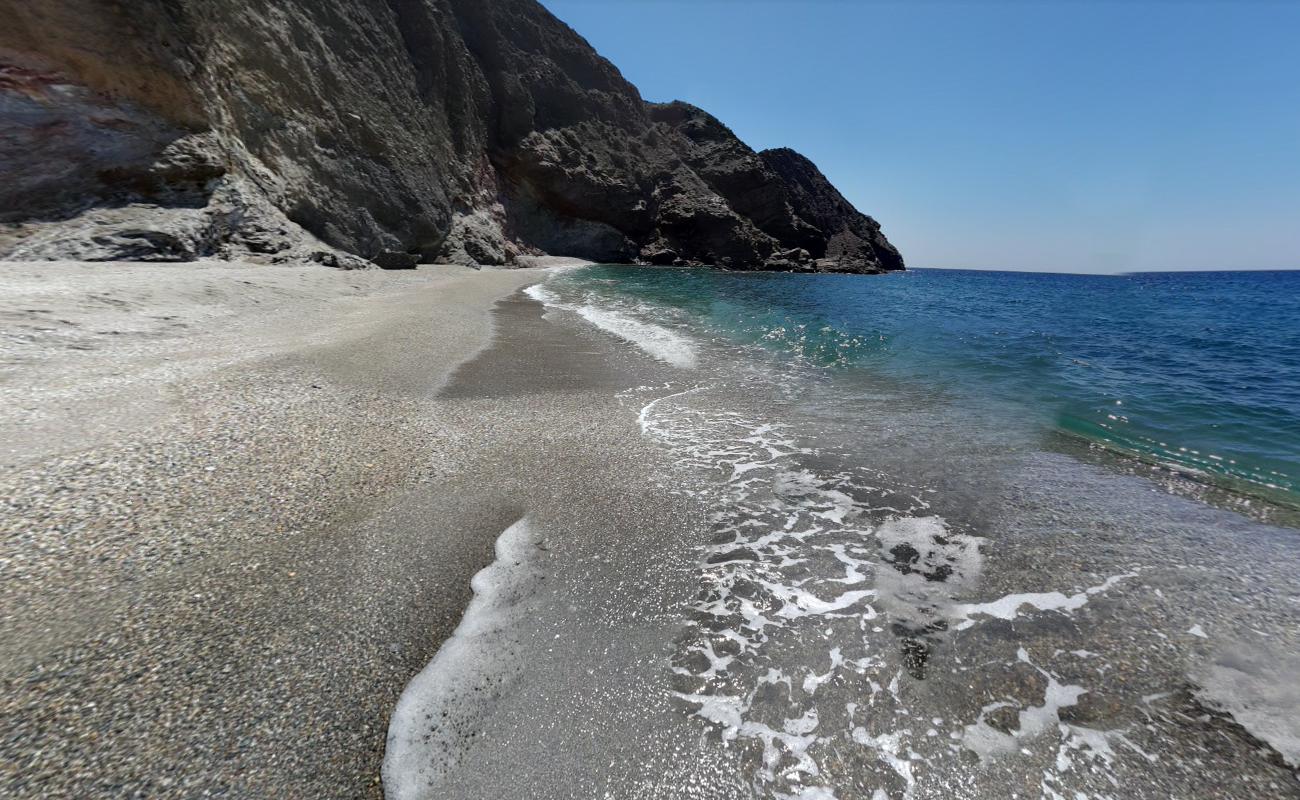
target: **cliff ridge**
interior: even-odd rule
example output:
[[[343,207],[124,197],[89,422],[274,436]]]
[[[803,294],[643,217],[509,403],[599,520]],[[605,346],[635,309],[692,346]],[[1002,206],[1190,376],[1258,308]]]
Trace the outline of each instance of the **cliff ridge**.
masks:
[[[0,1],[0,13],[13,23],[0,30],[0,255],[12,259],[143,260],[180,261],[219,256],[275,261],[311,259],[335,266],[407,266],[424,260],[498,265],[545,253],[604,261],[771,269],[871,272],[903,268],[903,261],[872,219],[858,212],[807,159],[786,149],[756,153],[713,116],[686,103],[650,103],[579,35],[533,0],[140,0],[128,5],[86,0]]]

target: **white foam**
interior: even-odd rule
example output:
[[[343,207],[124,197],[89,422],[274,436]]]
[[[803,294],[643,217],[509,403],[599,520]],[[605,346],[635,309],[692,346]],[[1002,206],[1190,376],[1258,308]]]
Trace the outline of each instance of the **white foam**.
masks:
[[[799,788],[795,793],[774,793],[775,800],[837,800],[837,796],[831,789],[821,786],[806,786]]]
[[[646,405],[639,411],[638,420],[643,435],[649,435],[660,433],[661,429],[655,425],[651,416],[656,406],[663,402],[685,395],[700,391],[704,387],[697,387],[657,398]]]
[[[1138,576],[1135,572],[1112,576],[1101,584],[1068,596],[1059,591],[1040,593],[1011,594],[990,602],[975,604],[966,604],[956,607],[957,615],[965,619],[958,627],[961,631],[976,624],[972,617],[981,615],[1011,621],[1021,615],[1021,608],[1028,606],[1040,611],[1071,612],[1083,607],[1093,596],[1108,591],[1123,580]]]
[[[684,369],[695,369],[697,365],[696,349],[690,339],[667,328],[640,320],[622,312],[589,304],[566,304],[553,292],[540,283],[527,287],[524,291],[526,295],[548,307],[570,311],[596,327],[632,344],[650,356],[676,367]]]
[[[1237,641],[1229,644],[1208,664],[1194,671],[1191,678],[1203,687],[1196,692],[1197,699],[1232,716],[1234,720],[1258,739],[1269,744],[1292,768],[1300,768],[1300,685],[1295,678],[1300,672],[1300,655],[1275,645],[1257,644]]]
[[[802,688],[806,695],[812,696],[821,685],[829,681],[835,674],[837,669],[844,665],[845,661],[843,657],[841,648],[835,647],[830,652],[830,669],[821,675],[809,671],[802,684]]]
[[[697,365],[697,358],[694,346],[688,339],[664,327],[640,321],[621,313],[584,304],[574,309],[578,315],[592,324],[634,345],[646,353],[673,366],[684,369],[694,369]]]
[[[425,800],[437,796],[438,786],[468,748],[466,742],[502,684],[515,676],[522,665],[503,655],[511,652],[512,624],[522,614],[542,575],[535,561],[536,542],[525,517],[506,529],[495,542],[496,560],[474,576],[471,582],[474,594],[456,630],[443,644],[429,663],[405,688],[390,719],[383,771],[385,793],[388,800]]]
[[[852,738],[854,742],[874,749],[890,768],[904,780],[906,785],[905,796],[910,797],[916,784],[911,761],[900,753],[905,749],[902,741],[905,731],[897,731],[872,737],[864,727],[857,727],[852,732]]]
[[[983,759],[1013,753],[1020,747],[1020,743],[1061,727],[1060,710],[1076,704],[1081,696],[1087,693],[1082,686],[1061,684],[1056,676],[1032,664],[1026,651],[1022,648],[1018,654],[1018,660],[1035,668],[1047,681],[1042,704],[1021,708],[1018,713],[1018,728],[1010,733],[996,729],[987,722],[987,716],[991,711],[1015,705],[1004,701],[992,703],[983,708],[976,722],[966,727],[962,740],[963,745]]]
[[[557,304],[558,300],[554,294],[547,289],[543,283],[538,283],[528,286],[523,290],[526,295],[536,301],[548,306],[552,306]]]
[[[760,796],[777,798],[834,797],[834,777],[825,772],[825,758],[836,764],[853,726],[855,703],[847,727],[836,699],[829,710],[819,708],[819,699],[839,689],[848,673],[858,675],[875,687],[865,702],[873,705],[883,689],[868,677],[886,668],[885,655],[872,653],[863,634],[881,614],[874,605],[881,587],[870,585],[881,569],[872,518],[879,518],[885,505],[900,505],[898,496],[875,487],[877,476],[861,466],[830,473],[810,467],[806,456],[816,456],[789,427],[674,400],[705,389],[697,387],[649,401],[638,414],[642,433],[674,448],[680,463],[698,468],[709,478],[689,488],[716,509],[708,517],[718,538],[703,550],[701,573],[704,589],[693,605],[692,632],[679,643],[673,672],[692,679],[679,698],[695,705],[694,714],[716,726],[723,742],[747,742],[762,754],[755,777]],[[918,498],[913,506],[889,511],[897,518],[884,536],[914,541],[935,563],[963,574],[975,572],[953,564],[979,555],[972,539],[949,532],[941,520],[908,516],[925,506]],[[880,751],[881,769],[915,782],[906,731],[885,731],[885,738],[859,741]],[[808,658],[810,647],[782,653],[783,646],[798,641],[829,641],[819,660]],[[889,684],[893,706],[904,704],[897,674]],[[764,685],[779,682],[783,691],[769,691]]]
[[[917,632],[942,622],[949,623],[961,620],[964,616],[954,599],[973,590],[982,573],[981,538],[949,532],[945,519],[937,516],[923,517],[910,516],[889,519],[875,531],[882,556],[894,566],[877,569],[875,583],[884,609],[892,620]],[[896,551],[910,553],[916,560],[903,563],[894,560]]]

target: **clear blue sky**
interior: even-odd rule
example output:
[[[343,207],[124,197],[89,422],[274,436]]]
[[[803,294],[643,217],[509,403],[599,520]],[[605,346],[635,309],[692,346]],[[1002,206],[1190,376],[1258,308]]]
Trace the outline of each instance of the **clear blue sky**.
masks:
[[[581,33],[651,100],[684,99],[713,112],[756,149],[788,145],[813,158],[858,208],[878,218],[911,265],[1088,272],[1172,269],[1300,268],[1300,2],[975,2],[860,2],[828,0],[542,0],[546,6]]]

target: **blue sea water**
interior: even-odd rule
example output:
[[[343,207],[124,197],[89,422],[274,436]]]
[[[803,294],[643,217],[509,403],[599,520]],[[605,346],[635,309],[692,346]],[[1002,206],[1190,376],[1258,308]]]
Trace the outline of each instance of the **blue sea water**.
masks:
[[[860,372],[905,383],[985,410],[999,425],[1068,436],[1236,491],[1288,506],[1300,505],[1300,272],[1148,273],[1108,276],[953,270],[917,270],[886,276],[776,274],[601,266],[574,271],[551,283],[558,291],[579,289],[606,302],[635,304],[639,314],[695,333],[761,348],[833,374]]]
[[[924,270],[885,276],[757,274],[704,270],[598,266],[554,271],[524,292],[539,304],[504,302],[498,325],[551,324],[564,331],[566,370],[530,403],[571,408],[611,391],[583,424],[608,424],[640,453],[645,486],[626,493],[615,479],[601,496],[617,529],[588,538],[543,518],[528,522],[549,544],[530,560],[514,550],[514,525],[497,545],[507,567],[532,574],[509,591],[530,609],[511,623],[519,648],[475,661],[530,665],[473,728],[474,750],[427,797],[498,797],[519,794],[509,778],[525,773],[534,796],[588,796],[741,800],[902,800],[1300,798],[1300,539],[1296,479],[1300,457],[1300,273],[1161,274],[1106,277]],[[520,771],[510,742],[541,745],[557,769]],[[678,511],[675,534],[646,523],[646,493]],[[585,739],[593,728],[648,755],[621,760]],[[569,445],[559,438],[555,464],[563,470]]]

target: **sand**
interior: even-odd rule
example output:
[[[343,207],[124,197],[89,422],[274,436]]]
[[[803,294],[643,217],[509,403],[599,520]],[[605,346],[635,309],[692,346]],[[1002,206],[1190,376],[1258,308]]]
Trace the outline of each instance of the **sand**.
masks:
[[[542,322],[540,306],[515,294],[545,272],[426,267],[410,273],[339,272],[319,267],[265,267],[223,263],[176,265],[47,263],[0,265],[2,348],[0,493],[6,504],[0,537],[0,768],[6,797],[379,797],[385,730],[397,697],[461,619],[473,574],[491,561],[496,536],[525,513],[598,549],[617,525],[662,532],[689,529],[689,512],[646,482],[655,458],[616,393],[662,368],[599,337],[585,339]],[[494,320],[505,314],[515,332],[493,345]]]
[[[386,734],[400,696],[464,620],[474,574],[493,563],[499,536],[522,519],[537,543],[507,642],[445,653],[452,723],[411,728],[418,749],[428,731],[437,797],[752,797],[757,750],[703,739],[699,719],[684,711],[666,668],[680,663],[683,610],[700,599],[702,544],[715,542],[717,511],[736,496],[704,493],[669,459],[697,457],[642,435],[639,416],[667,397],[709,398],[710,369],[677,368],[553,305],[548,313],[523,290],[547,273],[437,267],[392,274],[221,264],[177,265],[1,265],[0,490],[0,797],[380,797]],[[1009,697],[1044,720],[1158,739],[1159,763],[1128,759],[1149,778],[1133,791],[1191,796],[1228,774],[1241,779],[1220,793],[1279,795],[1294,788],[1290,671],[1294,537],[1054,453],[1039,453],[1001,473],[997,450],[978,474],[947,471],[947,458],[916,458],[927,420],[894,413],[854,430],[892,473],[909,474],[893,457],[946,481],[932,508],[953,529],[985,533],[978,586],[962,599],[942,663],[979,670],[905,686],[908,719],[945,717],[964,742],[997,747],[1008,739],[983,704]],[[766,665],[812,681],[823,711],[865,700],[862,682],[831,680],[820,620],[793,650],[771,651]],[[780,423],[782,408],[745,382],[717,408]],[[871,760],[879,745],[833,756],[855,781],[893,768]],[[734,432],[696,442],[730,474],[733,443]],[[1039,666],[1049,652],[1063,692],[1049,709]],[[777,722],[804,724],[780,695],[757,704]],[[826,454],[787,453],[799,469],[836,470]],[[927,525],[880,530],[899,541],[924,543]],[[907,655],[881,625],[873,652]],[[951,772],[1018,786],[1017,772]],[[1056,764],[1054,735],[1025,743]],[[1094,761],[1088,772],[1102,786],[1114,775]],[[884,612],[906,620],[909,604],[882,605]],[[789,577],[807,586],[802,556]],[[876,575],[876,590],[902,590]]]

